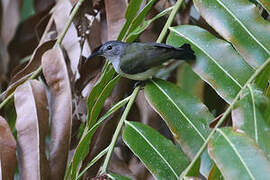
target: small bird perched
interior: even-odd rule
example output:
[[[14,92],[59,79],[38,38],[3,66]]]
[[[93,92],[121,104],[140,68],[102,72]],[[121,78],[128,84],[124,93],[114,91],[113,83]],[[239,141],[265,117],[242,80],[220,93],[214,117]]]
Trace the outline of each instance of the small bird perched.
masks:
[[[109,41],[104,44],[95,50],[93,52],[87,59],[88,60],[95,56],[102,56],[109,60],[112,64],[116,72],[125,77],[130,79],[143,81],[150,78],[157,73],[162,66],[162,64],[171,59],[184,60],[195,60],[194,52],[191,48],[189,44],[185,44],[178,48],[168,45],[160,43],[141,43],[137,42],[133,43],[126,43],[119,41]]]

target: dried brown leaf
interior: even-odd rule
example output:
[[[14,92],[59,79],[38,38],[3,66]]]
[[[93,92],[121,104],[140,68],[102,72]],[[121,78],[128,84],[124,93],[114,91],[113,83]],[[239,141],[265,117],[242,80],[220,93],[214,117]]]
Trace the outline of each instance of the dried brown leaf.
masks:
[[[50,5],[52,6],[47,7],[47,9],[46,8],[45,12],[47,12],[46,10],[51,10],[48,13],[48,14],[43,17],[42,18],[35,27],[35,34],[39,42],[39,45],[44,42],[48,40],[55,39],[56,39],[56,32],[54,28],[52,27],[53,23],[53,20],[51,14],[52,9],[54,6],[54,4]],[[42,12],[39,13],[42,13],[43,11]]]
[[[1,36],[3,39],[4,44],[7,46],[12,39],[15,34],[16,30],[16,28],[20,20],[20,11],[22,4],[22,0],[16,0],[18,1],[12,0],[3,0],[5,1],[1,1],[2,5],[2,17],[1,32]]]
[[[104,4],[104,0],[92,0],[93,4],[93,8],[99,10],[103,9],[105,5]]]
[[[90,27],[92,22],[91,22],[94,17],[96,14],[93,9],[92,4],[93,3],[89,0],[85,0],[80,7],[79,10],[73,20],[73,24],[74,23],[77,30],[78,36],[82,38],[79,40],[83,41],[85,38],[87,31],[89,31]]]
[[[110,178],[106,175],[102,175],[89,179],[92,180],[111,180],[111,178]]]
[[[37,34],[37,28],[39,34],[45,30],[46,26],[39,26],[41,22],[46,25],[49,20],[49,16],[48,14],[50,10],[50,8],[46,10],[35,14],[27,19],[18,26],[16,33],[13,39],[10,43],[8,49],[10,56],[9,71],[11,72],[14,67],[18,65],[21,59],[31,54],[35,49],[38,45],[39,41],[39,38]]]
[[[56,180],[62,180],[64,177],[67,160],[68,156],[70,141],[71,132],[72,102],[71,90],[70,85],[67,68],[63,54],[59,46],[55,48],[50,50],[45,53],[42,58],[42,63],[43,73],[50,90],[51,96],[52,107],[51,108],[52,115],[51,116],[51,134],[50,157],[50,167],[51,177]]]
[[[76,91],[77,92],[81,92],[84,87],[88,84],[90,80],[97,76],[100,71],[101,73],[101,70],[104,64],[104,58],[98,56],[96,57],[95,57],[89,61],[85,61],[85,60],[83,57],[80,61],[78,69],[80,76],[77,80],[75,85]],[[90,28],[89,31],[91,32],[86,35],[87,41],[92,50],[96,49],[96,48],[102,44],[101,33],[101,23],[96,19],[98,18],[94,18]]]
[[[7,122],[4,118],[0,116],[0,170],[1,168],[0,175],[0,179],[11,180],[13,180],[16,168],[16,142],[14,138]]]
[[[151,179],[152,176],[148,169],[144,166],[142,162],[140,161],[139,160],[136,156],[134,156],[130,159],[129,163],[129,167],[133,173],[134,174],[136,174],[136,179],[141,180],[139,179],[144,179],[146,180]]]
[[[73,74],[75,74],[76,73],[79,62],[81,55],[82,50],[80,47],[79,37],[78,37],[76,28],[74,24],[72,23],[69,28],[63,40],[62,45],[66,51],[68,56],[70,60],[70,64]],[[56,26],[56,30],[58,34],[59,34],[63,32],[70,15],[70,13],[72,9],[72,5],[69,0],[62,0],[57,2],[53,15],[54,21]],[[85,45],[84,50],[87,57],[90,53],[89,47]]]
[[[55,40],[52,40],[45,42],[38,47],[36,49],[33,54],[33,55],[27,65],[20,71],[12,77],[11,82],[12,83],[16,82],[17,81],[28,74],[29,74],[35,71],[41,64],[41,58],[44,53],[49,49],[51,49],[54,45],[56,41]]]
[[[189,24],[190,17],[190,13],[192,5],[193,5],[193,1],[191,0],[190,0],[185,4],[185,8],[180,10],[180,11],[177,18],[177,23],[180,24]]]
[[[127,7],[127,1],[125,0],[105,0],[106,17],[107,21],[107,26],[108,40],[116,40],[126,20],[125,18],[125,14]]]
[[[101,24],[97,19],[98,18],[94,18],[91,24],[91,26],[89,30],[89,32],[86,37],[89,44],[91,48],[91,50],[93,50],[100,46],[102,43],[101,33],[102,29]]]
[[[41,65],[41,57],[45,51],[46,52],[48,49],[52,48],[55,43],[55,40],[51,40],[44,43],[37,48],[33,54],[32,58],[30,60],[26,66],[22,68],[18,68],[18,72],[13,76],[7,89],[1,94],[1,98],[3,98],[7,96],[13,92],[18,86],[26,81],[28,77],[30,77],[35,70]]]
[[[0,65],[0,85],[7,81],[5,80],[7,79],[6,74],[8,71],[9,56],[8,53],[8,46],[10,42],[15,34],[17,25],[18,25],[20,18],[20,9],[22,4],[22,0],[14,1],[9,1],[5,0],[7,1],[1,1],[1,8],[0,33],[0,60],[1,58]]]
[[[92,4],[89,0],[84,2],[81,7],[78,13],[79,13],[75,18],[75,20],[73,21],[76,26],[78,34],[79,37],[80,35],[80,40],[81,48],[83,48],[83,45],[87,45],[86,39],[92,51],[102,44],[101,37],[101,24],[95,16],[96,14],[93,10],[91,3]],[[95,58],[90,61],[85,61],[85,57],[81,57],[78,67],[78,71],[80,75],[80,76],[76,81],[75,88],[76,94],[80,94],[84,87],[88,84],[90,80],[97,76],[98,73],[101,72],[101,69],[104,63],[104,58],[98,57]],[[86,54],[87,57],[90,54]]]
[[[129,168],[127,163],[125,162],[120,158],[115,154],[117,153],[113,153],[113,154],[110,161],[108,170],[109,172],[113,172],[117,174],[121,174],[122,176],[129,177],[131,179],[136,179],[135,175],[132,172]]]
[[[47,97],[46,96],[45,89],[42,83],[36,80],[30,80],[21,85],[16,89],[14,97],[15,106],[17,114],[17,118],[16,125],[17,135],[19,163],[19,168],[21,179],[48,179],[49,175],[48,171],[48,160],[46,159],[45,148],[45,138],[48,133],[48,118],[49,118]]]
[[[89,61],[85,61],[85,60],[83,57],[81,60],[78,69],[80,76],[76,81],[75,84],[75,90],[76,94],[80,95],[83,89],[89,82],[91,80],[95,77],[100,73],[102,68],[104,64],[104,59],[100,57],[95,57]],[[95,80],[94,84],[96,82]]]

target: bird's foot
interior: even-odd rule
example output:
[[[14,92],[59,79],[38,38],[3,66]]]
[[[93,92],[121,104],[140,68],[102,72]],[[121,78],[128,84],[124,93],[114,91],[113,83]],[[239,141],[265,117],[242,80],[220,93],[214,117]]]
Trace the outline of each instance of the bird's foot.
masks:
[[[136,81],[134,85],[134,89],[139,86],[141,86],[141,89],[143,89],[145,85],[145,82],[143,81]]]

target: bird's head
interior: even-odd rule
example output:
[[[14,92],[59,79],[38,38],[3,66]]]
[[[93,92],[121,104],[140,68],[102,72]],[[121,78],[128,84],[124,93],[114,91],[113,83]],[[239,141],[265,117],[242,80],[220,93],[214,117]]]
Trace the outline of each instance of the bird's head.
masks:
[[[126,45],[127,44],[119,41],[109,41],[107,42],[101,46],[95,49],[92,53],[90,57],[87,58],[90,59],[95,56],[102,56],[106,58],[107,59],[112,62],[119,59],[120,57],[124,52]]]

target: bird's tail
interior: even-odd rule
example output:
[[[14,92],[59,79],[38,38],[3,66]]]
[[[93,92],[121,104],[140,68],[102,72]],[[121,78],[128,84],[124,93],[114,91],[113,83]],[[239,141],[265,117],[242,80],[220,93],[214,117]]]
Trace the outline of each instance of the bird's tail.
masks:
[[[191,48],[190,44],[186,44],[182,45],[182,46],[177,49],[179,49],[179,53],[177,58],[181,60],[195,60],[196,58],[196,57],[193,50]]]

